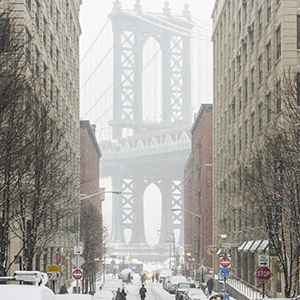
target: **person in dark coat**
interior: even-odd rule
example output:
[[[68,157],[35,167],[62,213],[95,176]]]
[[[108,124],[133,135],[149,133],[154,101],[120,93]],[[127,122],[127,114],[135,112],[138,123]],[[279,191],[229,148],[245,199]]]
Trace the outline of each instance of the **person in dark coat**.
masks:
[[[126,294],[124,287],[121,292],[121,300],[126,300],[127,292]]]
[[[65,283],[64,285],[62,285],[60,289],[59,294],[68,294],[67,288]]]
[[[143,284],[139,291],[139,294],[142,300],[146,298],[146,294],[147,290],[144,285],[145,284]]]
[[[132,281],[131,278],[132,280],[131,274],[129,271],[128,276],[128,280],[127,278],[128,283],[131,283],[132,285]]]
[[[209,297],[212,293],[213,288],[214,284],[214,282],[212,278],[210,278],[209,280],[208,278],[207,285],[208,295]]]
[[[119,287],[116,294],[116,300],[122,300],[121,294],[121,290]]]

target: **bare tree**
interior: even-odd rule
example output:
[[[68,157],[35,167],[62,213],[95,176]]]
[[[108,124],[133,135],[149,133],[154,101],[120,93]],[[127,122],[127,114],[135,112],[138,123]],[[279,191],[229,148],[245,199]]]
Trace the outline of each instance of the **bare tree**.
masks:
[[[298,96],[300,91],[298,87],[299,79],[295,78],[293,73],[289,71],[283,75],[282,79],[276,83],[276,90],[268,96],[265,110],[268,124],[258,139],[258,143],[253,148],[251,157],[244,169],[243,182],[247,200],[250,207],[254,207],[256,212],[255,223],[269,240],[269,251],[274,255],[278,256],[284,278],[285,296],[289,298],[294,296],[298,291],[299,266],[298,259],[300,252],[300,225],[299,221],[300,213],[300,129],[299,125],[300,115]]]

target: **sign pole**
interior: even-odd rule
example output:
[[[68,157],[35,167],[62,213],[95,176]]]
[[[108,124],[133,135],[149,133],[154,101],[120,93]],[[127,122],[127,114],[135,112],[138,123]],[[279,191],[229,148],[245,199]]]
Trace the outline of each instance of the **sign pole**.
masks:
[[[224,293],[224,299],[226,299],[226,277],[224,277],[224,283],[223,287]]]
[[[263,300],[265,297],[265,283],[262,283],[263,289]]]
[[[80,268],[79,267],[79,254],[76,254],[76,269]],[[76,280],[76,294],[79,294],[79,280]]]

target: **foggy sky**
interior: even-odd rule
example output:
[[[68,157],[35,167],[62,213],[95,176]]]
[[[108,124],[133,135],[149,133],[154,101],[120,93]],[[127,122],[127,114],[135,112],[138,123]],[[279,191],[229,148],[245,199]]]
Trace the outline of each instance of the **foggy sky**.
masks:
[[[81,56],[85,55],[101,29],[107,21],[107,17],[111,11],[113,6],[112,0],[83,0],[83,4],[81,5],[80,18],[82,33],[80,40],[81,42],[80,46]],[[157,208],[161,203],[161,197],[160,193],[156,187],[151,187],[146,190],[144,197],[145,201],[145,208],[148,213],[145,217],[145,227],[147,242],[152,245],[158,242],[157,230],[160,229],[160,222],[161,212],[157,213]],[[207,23],[211,24],[211,13],[215,0],[169,0],[171,13],[177,15],[181,15],[185,3],[189,4],[192,16],[198,18]],[[90,53],[91,58],[86,58],[85,65],[81,69],[81,85],[91,73],[92,68],[96,65],[96,56],[103,57],[105,52],[102,48],[108,47],[107,43],[111,43],[109,34],[112,38],[112,34],[108,29],[107,33],[103,34],[101,44],[95,47]],[[96,91],[93,95],[93,90],[100,86],[96,81],[102,78],[95,75],[93,79],[81,94],[81,117],[83,116],[84,110],[88,109],[102,91]],[[142,9],[145,11],[161,13],[165,0],[141,0]],[[106,199],[103,204],[103,212],[106,225],[110,226],[111,218],[111,195],[106,194]],[[122,8],[127,9],[133,9],[133,5],[135,4],[135,0],[121,0]],[[97,141],[102,138],[101,134],[107,130],[103,124],[97,124]],[[84,119],[89,119],[93,124],[96,116],[92,113],[95,109],[92,112],[84,115]],[[100,182],[102,187],[107,187],[107,190],[111,190],[110,181],[104,180]],[[212,102],[212,99],[201,99],[201,102]],[[207,98],[205,92],[202,91],[203,98]],[[151,211],[157,218],[151,218]],[[199,107],[195,107],[194,112],[198,111]],[[102,76],[105,71],[100,69]],[[208,74],[212,74],[212,68]],[[107,64],[106,68],[112,67]],[[112,97],[111,93],[108,97]]]

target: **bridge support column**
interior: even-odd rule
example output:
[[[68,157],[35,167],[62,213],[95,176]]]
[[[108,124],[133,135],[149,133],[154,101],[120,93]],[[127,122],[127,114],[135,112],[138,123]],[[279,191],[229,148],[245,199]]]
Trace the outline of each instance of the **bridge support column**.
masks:
[[[146,243],[145,233],[144,226],[144,205],[143,196],[145,188],[144,178],[139,178],[135,177],[133,181],[134,192],[133,195],[133,220],[132,229],[131,244],[141,244]]]
[[[112,228],[111,239],[111,243],[124,243],[125,241],[124,237],[123,222],[123,204],[119,195],[115,194],[113,194],[112,205],[112,214],[113,212],[112,221]],[[119,170],[117,170],[112,177],[112,184],[113,190],[122,190],[122,181]]]

